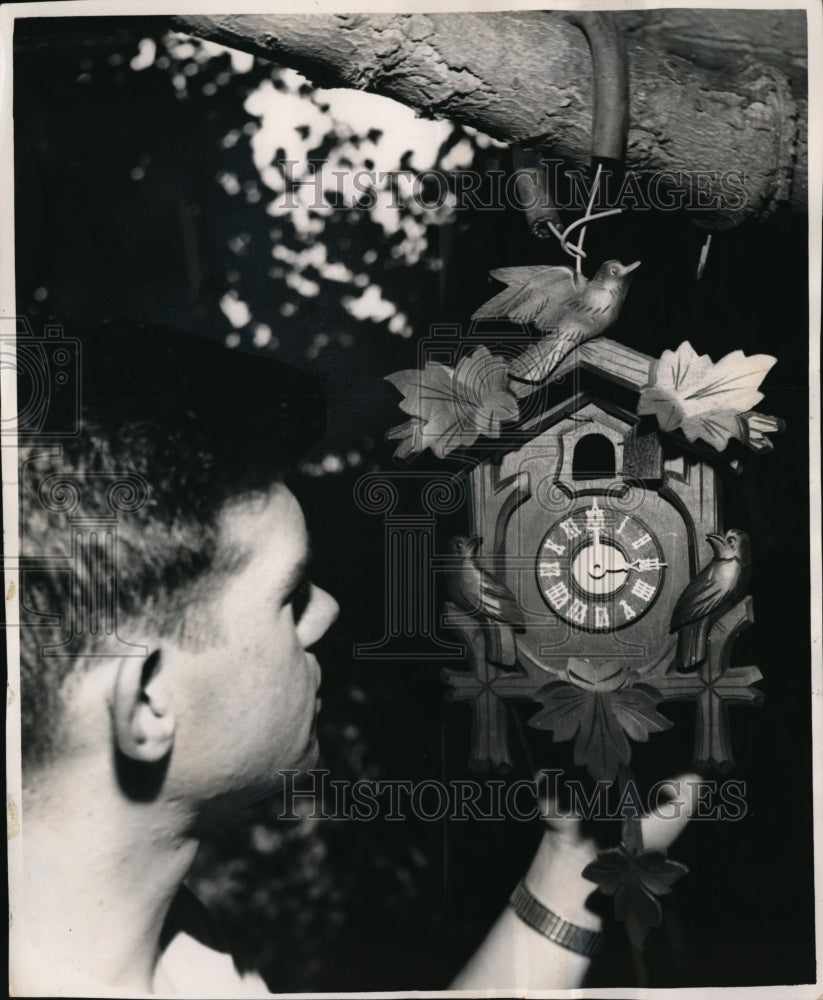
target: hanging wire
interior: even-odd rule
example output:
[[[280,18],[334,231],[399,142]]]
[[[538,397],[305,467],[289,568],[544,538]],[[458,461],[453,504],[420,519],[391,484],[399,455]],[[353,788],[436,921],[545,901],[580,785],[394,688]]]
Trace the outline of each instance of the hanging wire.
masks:
[[[582,274],[582,261],[586,256],[583,246],[588,225],[599,220],[622,213],[624,208],[616,208],[597,213],[591,212],[599,190],[602,168],[602,164],[598,164],[587,207],[584,215],[572,223],[561,232],[553,223],[549,222],[548,227],[559,241],[562,248],[569,255],[575,257],[575,267],[578,275]],[[569,243],[569,236],[582,226],[582,228],[576,244]]]

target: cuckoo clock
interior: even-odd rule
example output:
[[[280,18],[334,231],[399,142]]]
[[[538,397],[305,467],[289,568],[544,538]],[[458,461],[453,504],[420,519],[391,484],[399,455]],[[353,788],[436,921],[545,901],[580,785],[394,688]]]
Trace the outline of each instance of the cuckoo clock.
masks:
[[[715,543],[724,537],[718,470],[706,454],[636,415],[637,390],[648,381],[650,359],[608,340],[586,345],[582,370],[594,377],[591,390],[576,379],[578,392],[530,417],[509,444],[503,443],[470,471],[470,525],[476,544],[475,565],[490,585],[514,596],[524,622],[469,613],[454,600],[446,605],[446,623],[459,631],[468,648],[471,671],[444,671],[452,699],[470,701],[474,712],[472,763],[477,767],[510,765],[505,700],[536,701],[544,706],[528,723],[553,732],[555,741],[576,738],[574,758],[598,778],[614,778],[620,764],[628,764],[631,743],[672,725],[660,710],[666,701],[690,699],[696,703],[695,765],[725,770],[733,764],[727,729],[727,705],[760,698],[751,685],[761,677],[755,667],[728,667],[733,638],[752,620],[750,598],[738,591],[702,623],[705,653],[684,664],[678,661],[677,609],[683,595],[715,557]],[[510,628],[516,653],[508,660],[495,659],[487,630]]]

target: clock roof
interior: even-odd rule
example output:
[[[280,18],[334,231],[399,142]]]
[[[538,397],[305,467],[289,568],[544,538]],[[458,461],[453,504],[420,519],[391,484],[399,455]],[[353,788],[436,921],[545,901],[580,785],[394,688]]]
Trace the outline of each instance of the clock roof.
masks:
[[[537,390],[526,395],[526,385],[521,399],[521,416],[526,418],[515,433],[518,443],[541,434],[569,416],[578,414],[577,419],[581,419],[583,410],[589,421],[595,413],[599,422],[634,439],[669,441],[679,454],[686,454],[701,461],[728,466],[733,471],[739,471],[739,462],[698,442],[689,442],[680,431],[672,434],[662,432],[653,418],[638,416],[636,412],[637,396],[649,383],[657,359],[605,337],[600,337],[579,346],[556,370],[551,391],[551,405],[545,405],[548,395]],[[558,403],[555,387],[564,375],[575,392]],[[507,434],[499,443],[506,442]]]
[[[555,377],[563,375],[577,367],[583,371],[597,375],[619,387],[637,393],[648,384],[651,368],[655,361],[652,357],[610,339],[600,337],[581,345],[556,370]]]
[[[595,420],[624,435],[637,425],[641,418],[634,412],[620,405],[615,400],[592,391],[582,391],[550,407],[540,409],[526,418],[519,428],[524,437],[540,434],[560,422],[576,415],[576,419],[588,422]]]

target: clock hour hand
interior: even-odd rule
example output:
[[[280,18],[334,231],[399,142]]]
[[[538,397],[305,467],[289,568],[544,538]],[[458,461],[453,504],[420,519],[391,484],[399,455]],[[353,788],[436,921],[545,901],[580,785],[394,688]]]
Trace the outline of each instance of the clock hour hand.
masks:
[[[598,570],[602,569],[603,556],[602,553],[602,547],[600,541],[600,527],[591,529],[592,536],[591,553],[591,564],[592,568]],[[590,568],[589,575],[593,575]]]

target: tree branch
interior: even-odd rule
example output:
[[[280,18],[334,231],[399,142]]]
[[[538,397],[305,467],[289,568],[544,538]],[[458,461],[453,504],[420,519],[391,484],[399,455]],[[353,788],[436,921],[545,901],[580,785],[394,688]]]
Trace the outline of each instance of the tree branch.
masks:
[[[558,13],[498,12],[395,15],[273,15],[175,16],[171,20],[176,29],[296,67],[318,84],[354,87],[379,93],[416,108],[424,116],[452,119],[478,128],[501,140],[539,148],[577,168],[588,165],[591,128],[591,66],[584,37]],[[660,49],[630,41],[630,119],[627,168],[646,180],[656,174],[680,175],[680,183],[695,192],[700,185],[702,208],[694,212],[694,221],[705,229],[723,229],[770,216],[781,203],[801,211],[807,209],[806,102],[795,98],[785,74],[767,62],[757,61],[737,46],[732,63],[709,68]],[[746,202],[741,206],[728,201],[724,178],[730,171],[741,177]],[[753,12],[723,12],[739,21]],[[636,34],[636,20],[625,24]]]

